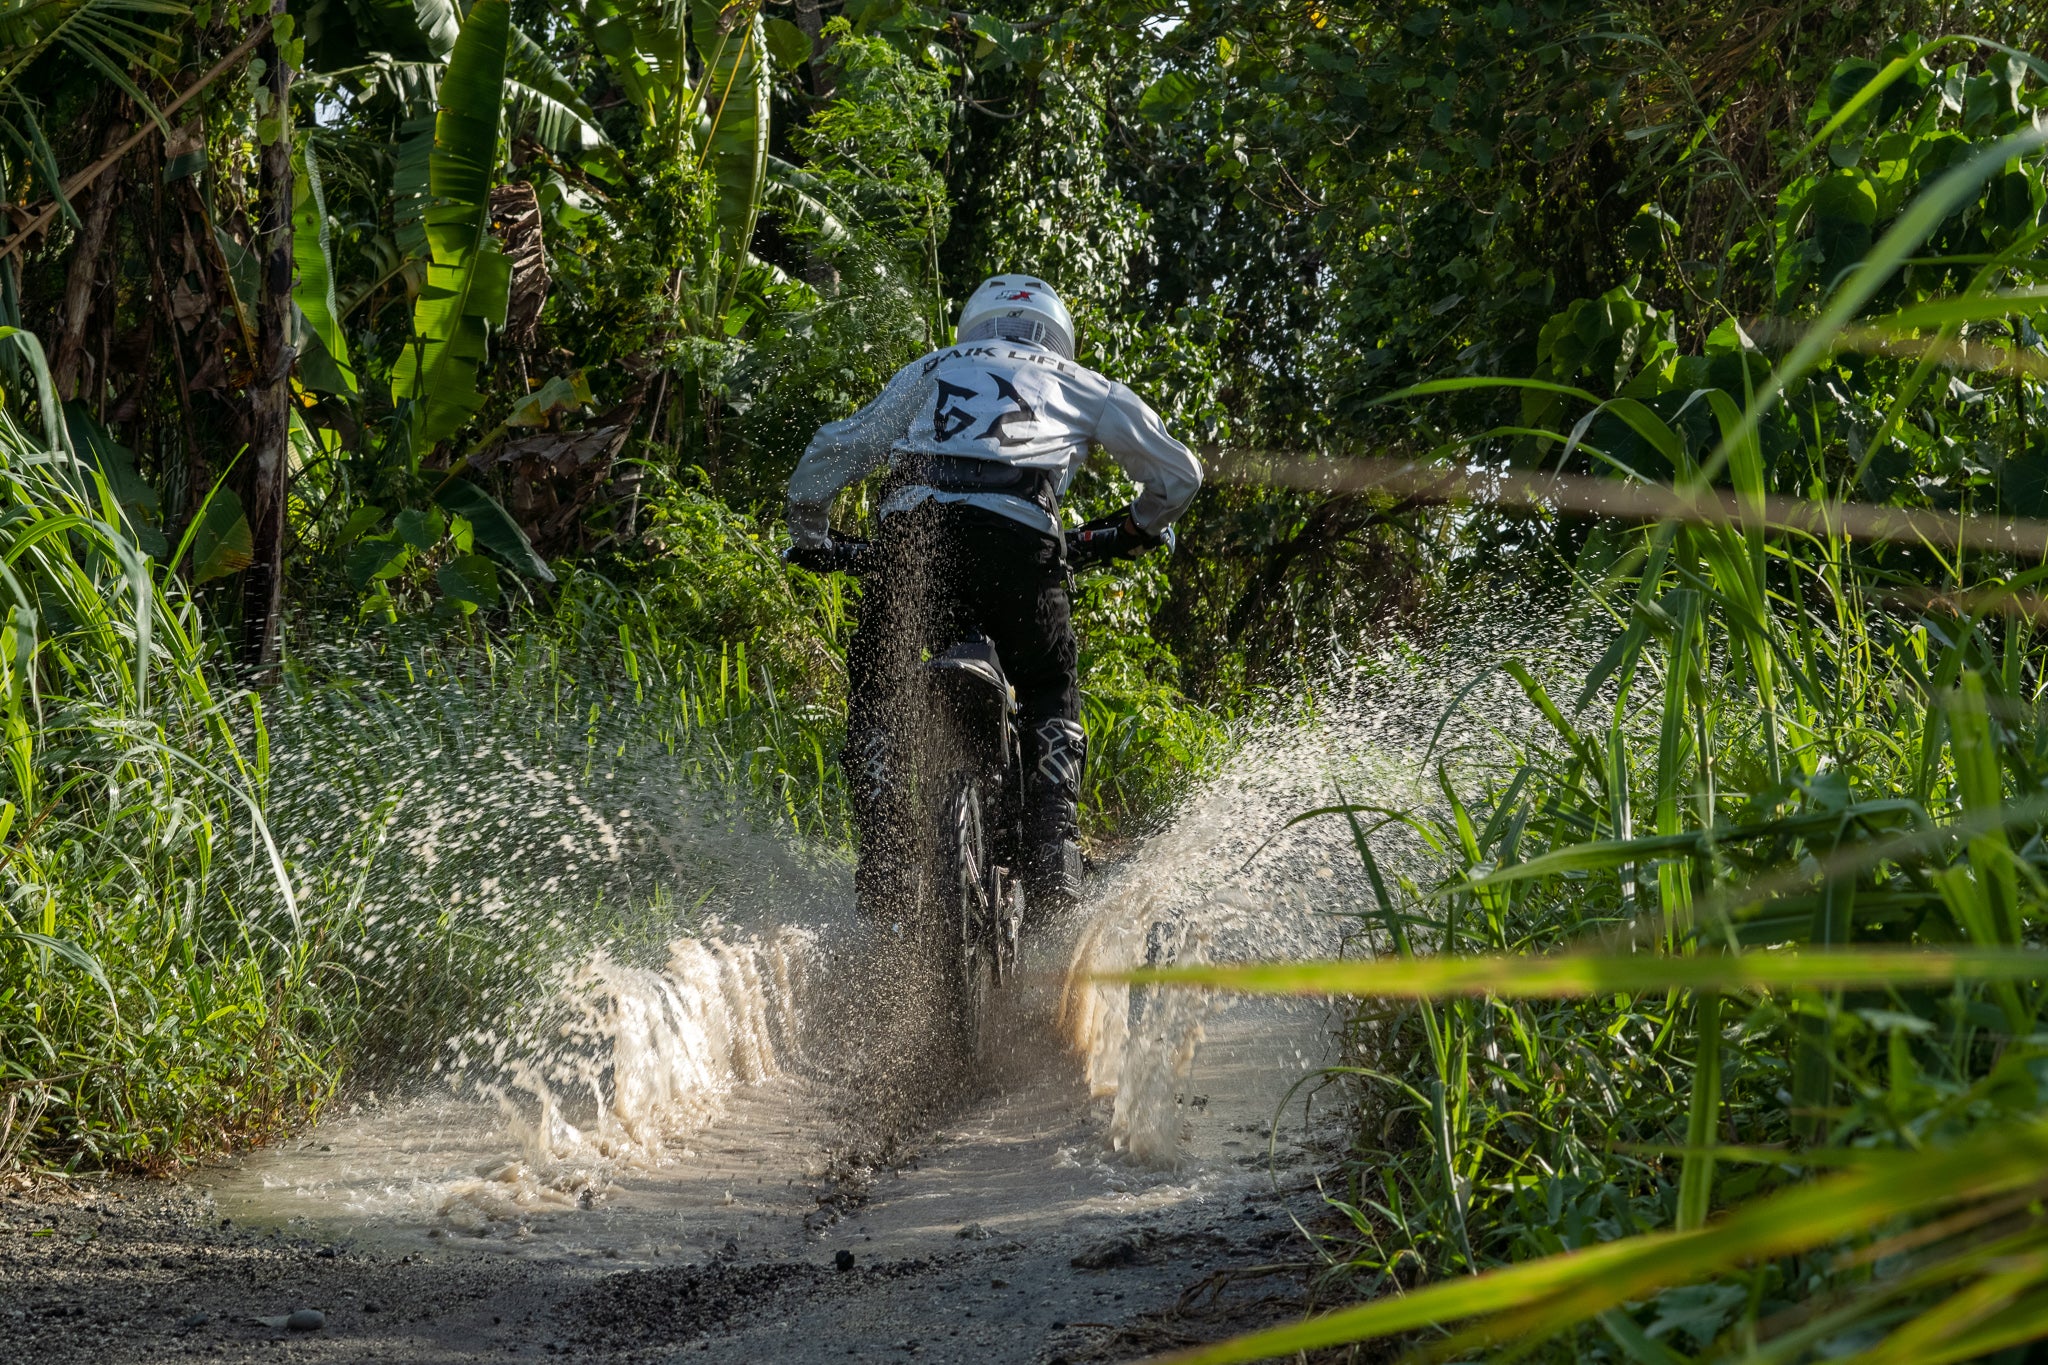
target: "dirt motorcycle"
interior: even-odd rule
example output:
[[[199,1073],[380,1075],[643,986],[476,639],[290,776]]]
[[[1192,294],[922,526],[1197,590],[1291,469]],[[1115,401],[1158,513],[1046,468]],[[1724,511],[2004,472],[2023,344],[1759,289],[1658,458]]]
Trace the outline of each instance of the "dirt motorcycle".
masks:
[[[923,833],[912,878],[913,902],[904,921],[938,977],[963,1045],[982,1056],[991,1045],[993,997],[1016,976],[1026,909],[1021,869],[1025,852],[1025,771],[1016,697],[993,643],[976,631],[931,654],[911,684],[917,691],[904,713],[918,718],[920,731],[911,746],[917,829]],[[1071,575],[1139,549],[1111,518],[1066,533],[1066,566]],[[871,542],[835,537],[829,547],[787,554],[789,561],[817,571],[864,575],[880,571]]]

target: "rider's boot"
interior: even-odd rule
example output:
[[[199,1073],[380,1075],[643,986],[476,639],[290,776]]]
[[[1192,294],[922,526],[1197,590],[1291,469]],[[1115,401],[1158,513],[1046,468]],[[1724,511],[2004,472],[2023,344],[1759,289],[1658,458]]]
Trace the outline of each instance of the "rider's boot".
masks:
[[[1031,734],[1034,761],[1027,777],[1024,840],[1025,913],[1029,921],[1037,924],[1073,905],[1079,899],[1081,872],[1077,804],[1086,748],[1085,733],[1077,722],[1060,717],[1040,721]]]

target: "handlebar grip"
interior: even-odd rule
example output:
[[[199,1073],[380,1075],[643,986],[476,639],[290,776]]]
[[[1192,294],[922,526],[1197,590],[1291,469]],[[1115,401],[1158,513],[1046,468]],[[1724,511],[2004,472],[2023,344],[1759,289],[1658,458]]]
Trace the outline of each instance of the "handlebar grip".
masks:
[[[1138,529],[1128,509],[1097,519],[1065,534],[1068,567],[1077,571],[1122,558],[1135,559],[1162,545],[1170,551],[1175,547],[1175,536],[1170,526],[1156,536]]]
[[[1066,555],[1069,566],[1075,572],[1111,561],[1126,551],[1126,538],[1119,527],[1089,525],[1065,533]]]
[[[835,537],[825,546],[791,546],[783,552],[783,561],[816,573],[858,573],[867,567],[870,557],[871,541]]]

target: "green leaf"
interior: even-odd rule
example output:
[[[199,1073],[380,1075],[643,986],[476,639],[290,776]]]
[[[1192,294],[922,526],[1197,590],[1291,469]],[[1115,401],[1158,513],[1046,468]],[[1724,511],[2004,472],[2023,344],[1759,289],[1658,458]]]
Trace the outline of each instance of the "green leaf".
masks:
[[[582,370],[569,375],[551,377],[538,389],[518,400],[505,419],[505,425],[512,427],[543,426],[553,413],[580,411],[594,402],[592,392]]]
[[[490,560],[478,555],[470,554],[459,557],[437,571],[436,580],[445,600],[458,604],[466,614],[479,608],[493,605],[501,598],[496,566]]]
[[[251,529],[239,499],[232,490],[221,486],[212,494],[191,534],[190,578],[194,586],[246,569],[253,561],[253,541]]]
[[[1566,743],[1576,752],[1585,750],[1584,742],[1574,727],[1566,720],[1544,688],[1521,662],[1511,659],[1503,662],[1502,667],[1521,687],[1525,694]]]
[[[1722,1096],[1722,1054],[1721,994],[1709,990],[1697,998],[1695,1024],[1697,1035],[1693,1086],[1689,1106],[1686,1155],[1681,1171],[1676,1226],[1682,1232],[1704,1226],[1710,1207],[1715,1160],[1710,1149],[1717,1137]]]
[[[511,29],[512,46],[507,61],[507,90],[513,104],[532,115],[535,140],[556,155],[572,158],[610,145],[591,108],[540,45],[519,28]]]
[[[1429,381],[1404,388],[1371,400],[1366,406],[1395,402],[1406,398],[1495,387],[1537,390],[1579,398],[1589,403],[1599,404],[1599,397],[1582,389],[1541,380],[1504,377],[1462,377]]]
[[[711,124],[703,156],[715,183],[721,253],[735,265],[746,258],[762,203],[770,127],[770,81],[766,78],[764,27],[760,13],[701,4],[692,7],[691,38],[704,62],[701,96]],[[721,32],[722,21],[731,14],[744,16],[730,30]]]
[[[2013,159],[2025,156],[2048,143],[2048,127],[2035,127],[2005,137],[1944,174],[1900,214],[1859,265],[1830,298],[1822,314],[1781,361],[1745,408],[1741,427],[1727,434],[1705,464],[1716,468],[1736,441],[1747,439],[1793,382],[1833,349],[1834,340],[1903,263],[1961,205],[1977,197],[1983,184]]]
[[[462,18],[454,0],[410,0],[410,8],[419,33],[436,59],[446,60],[459,41]],[[397,0],[388,7],[397,8],[405,7],[405,0]]]
[[[115,506],[102,508],[109,520],[123,523],[137,548],[161,561],[170,546],[162,533],[160,504],[155,488],[136,471],[136,456],[95,419],[85,402],[75,399],[63,405],[63,417],[77,457],[98,472]]]
[[[430,258],[425,287],[415,305],[414,336],[392,371],[393,398],[410,401],[414,449],[422,453],[462,428],[484,403],[476,381],[488,355],[488,333],[504,322],[509,297],[510,265],[488,228],[488,198],[497,158],[499,114],[503,103],[510,32],[508,0],[477,0],[465,19],[440,90],[428,179],[433,202],[424,215]]]
[[[399,513],[394,522],[394,530],[398,539],[414,549],[424,551],[432,548],[440,540],[445,528],[445,517],[439,508],[422,509],[410,508]]]
[[[681,108],[691,88],[682,16],[686,6],[651,0],[587,0],[582,15],[595,47],[605,56],[629,101],[640,111],[644,124],[654,125],[660,111]]]
[[[984,58],[993,53],[1000,53],[1004,64],[1021,64],[1029,60],[1033,46],[1032,40],[1026,35],[1019,34],[1015,27],[1000,18],[985,14],[971,14],[966,17],[966,28],[981,40],[977,45],[977,58]]]
[[[0,129],[27,153],[31,164],[42,178],[68,225],[77,231],[82,224],[63,189],[63,177],[51,148],[35,116],[35,104],[23,99],[16,107],[27,129],[26,135],[14,127],[11,120],[0,118]]]
[[[365,503],[353,510],[336,536],[335,543],[337,547],[348,545],[378,525],[384,514],[381,508]]]
[[[832,191],[822,180],[780,158],[770,155],[764,187],[764,205],[776,209],[788,218],[815,232],[824,242],[837,244],[852,241],[853,231],[825,202]]]
[[[1982,943],[2019,943],[2021,928],[2016,869],[2003,823],[2003,779],[1998,748],[1993,734],[1983,678],[1973,670],[1963,671],[1948,714],[1951,750],[1957,785],[1966,816],[1979,816],[1989,827],[1971,837],[1968,843],[1970,867],[1986,901],[1988,923],[1972,936]]]
[[[115,1018],[119,1017],[118,1000],[103,966],[97,958],[77,943],[57,936],[16,929],[7,929],[4,933],[34,947],[54,953],[82,971],[102,988]]]
[[[556,577],[534,550],[524,532],[503,508],[480,487],[457,477],[436,493],[436,501],[446,510],[470,521],[476,542],[519,573],[543,582],[553,583]]]
[[[424,257],[429,253],[424,221],[430,202],[429,177],[434,141],[434,120],[425,116],[406,120],[401,126],[392,180],[392,210],[394,237],[399,248],[410,258]]]
[[[1135,112],[1140,117],[1159,124],[1181,117],[1201,93],[1202,86],[1192,77],[1181,71],[1170,71],[1149,84],[1139,96]]]
[[[300,381],[307,388],[338,394],[356,395],[357,383],[334,295],[330,232],[319,160],[310,139],[296,152],[292,218],[292,248],[297,277],[292,298],[304,326],[295,363]]]
[[[1841,170],[1823,180],[1814,191],[1810,203],[1815,225],[1814,236],[1820,251],[1820,279],[1823,288],[1831,288],[1839,274],[1862,259],[1871,246],[1878,209],[1876,190],[1869,176],[1857,170]]]
[[[1868,1153],[1854,1170],[1754,1201],[1704,1229],[1627,1237],[1469,1277],[1457,1277],[1298,1322],[1155,1358],[1155,1365],[1234,1365],[1480,1319],[1439,1344],[1436,1358],[1473,1359],[1488,1344],[1510,1339],[1529,1346],[1625,1303],[1643,1301],[1660,1288],[1693,1282],[1743,1264],[1770,1261],[1883,1227],[1891,1220],[1993,1197],[2036,1184],[2048,1159],[2048,1124],[2035,1120],[1992,1128],[1953,1145],[1906,1153]]]
[[[1952,325],[2005,319],[2016,314],[2035,317],[2048,309],[2048,288],[2036,287],[1983,295],[1969,295],[1932,300],[1872,320],[1864,326],[1871,330],[1891,335],[1905,335],[1917,331]]]
[[[241,313],[244,326],[254,328],[253,309],[260,289],[260,265],[258,257],[217,224],[213,232],[216,242],[227,265],[227,278],[233,293],[233,304]]]
[[[357,543],[350,551],[345,562],[345,571],[351,583],[359,590],[367,588],[370,583],[391,577],[403,569],[411,554],[409,547],[401,540],[394,538],[371,538]]]
[[[793,70],[809,61],[812,55],[812,40],[802,29],[787,19],[776,17],[766,20],[765,41],[770,54],[780,66],[787,70]]]

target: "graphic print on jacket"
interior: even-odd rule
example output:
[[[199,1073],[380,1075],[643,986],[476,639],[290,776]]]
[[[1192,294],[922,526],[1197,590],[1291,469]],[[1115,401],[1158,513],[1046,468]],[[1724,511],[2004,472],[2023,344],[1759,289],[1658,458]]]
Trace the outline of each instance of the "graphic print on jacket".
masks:
[[[1201,467],[1188,448],[1168,434],[1157,415],[1127,387],[1049,349],[1026,342],[992,341],[958,345],[935,351],[899,370],[876,399],[851,416],[820,428],[789,483],[791,527],[798,544],[820,544],[826,536],[827,509],[838,491],[899,456],[933,455],[1035,470],[1051,476],[1051,494],[1062,494],[1094,444],[1099,444],[1142,489],[1133,513],[1141,528],[1150,531],[1169,524],[1183,511],[1201,484]],[[927,500],[981,505],[1052,535],[1060,529],[1050,506],[1006,492],[937,489],[913,483],[891,494],[880,510],[885,516]]]
[[[994,438],[1000,447],[1011,447],[1027,444],[1032,435],[1012,436],[1006,429],[1008,423],[1034,424],[1037,419],[1036,411],[1003,374],[990,371],[985,376],[994,386],[993,401],[982,391],[942,379],[937,382],[937,398],[933,421],[934,438],[946,443],[989,415],[989,421],[976,439]]]
[[[896,450],[986,459],[1058,470],[1066,461],[1045,458],[1056,453],[1063,458],[1075,443],[1075,436],[1092,426],[1092,411],[1108,397],[1109,381],[1040,347],[1000,342],[959,346],[936,352],[918,363],[919,376],[931,389],[928,423],[916,423],[893,444]]]

